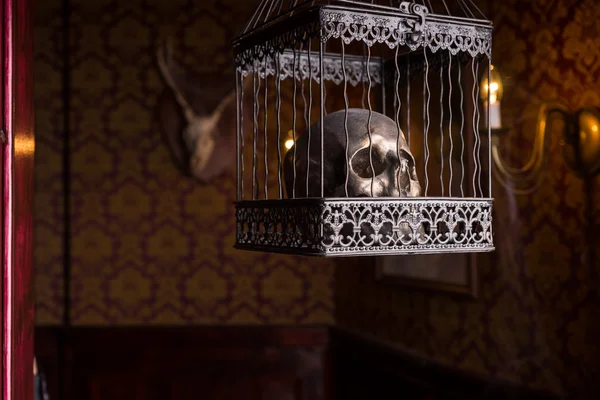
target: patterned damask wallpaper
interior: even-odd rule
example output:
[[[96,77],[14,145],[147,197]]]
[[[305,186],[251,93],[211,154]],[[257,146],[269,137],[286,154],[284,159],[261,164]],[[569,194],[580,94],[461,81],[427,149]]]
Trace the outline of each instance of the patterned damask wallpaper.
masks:
[[[333,322],[333,265],[327,261],[241,252],[233,249],[235,178],[233,171],[214,184],[203,186],[180,175],[173,163],[154,118],[157,99],[165,87],[155,65],[155,52],[161,38],[172,34],[178,59],[198,72],[229,84],[233,83],[230,44],[259,1],[173,0],[72,0],[71,36],[68,44],[71,52],[71,105],[70,109],[72,170],[71,175],[72,252],[71,313],[74,325],[123,324],[323,324]],[[62,319],[63,209],[61,152],[63,147],[61,85],[62,52],[60,0],[47,0],[36,3],[36,95],[37,121],[35,233],[36,317],[38,324],[58,324]]]
[[[559,139],[555,132],[551,140],[550,158],[546,173],[539,189],[528,196],[514,196],[495,182],[495,227],[496,253],[480,257],[480,298],[472,300],[375,283],[373,266],[365,263],[343,266],[336,273],[336,319],[338,324],[373,334],[424,355],[465,370],[522,383],[579,399],[600,398],[597,381],[600,371],[599,321],[600,317],[598,248],[600,240],[597,230],[600,225],[600,186],[598,177],[593,182],[592,201],[593,217],[586,220],[583,182],[566,169],[560,156]],[[488,14],[495,20],[494,61],[505,77],[503,118],[506,125],[513,128],[503,147],[503,155],[515,164],[524,162],[530,153],[537,112],[542,101],[561,100],[574,108],[586,105],[600,106],[600,2],[593,0],[490,0]],[[584,236],[585,228],[591,228],[591,235]],[[590,261],[593,250],[597,255]]]
[[[217,184],[204,187],[178,175],[151,115],[163,86],[152,61],[160,36],[173,33],[181,60],[202,72],[230,70],[229,44],[257,1],[135,0],[126,1],[74,0],[70,45],[72,51],[71,86],[73,276],[72,281],[72,315],[74,324],[293,323],[326,323],[334,321],[333,270],[331,262],[236,252],[231,248],[234,226],[231,205],[235,177],[228,176]],[[480,297],[476,301],[376,284],[372,264],[345,262],[335,273],[335,317],[340,325],[362,330],[457,367],[581,398],[593,396],[600,364],[597,344],[600,309],[598,295],[598,266],[590,265],[590,249],[600,247],[599,236],[584,237],[585,223],[598,227],[600,215],[596,204],[592,220],[584,220],[584,184],[565,168],[559,154],[559,139],[553,135],[547,173],[538,191],[528,196],[514,196],[496,184],[496,252],[480,260]],[[494,61],[506,79],[503,121],[514,128],[505,142],[504,156],[514,162],[526,160],[533,136],[536,114],[542,100],[563,100],[573,107],[600,104],[600,3],[596,0],[491,0],[489,13],[496,25]],[[62,138],[60,0],[36,2],[36,222],[35,241],[37,317],[38,324],[59,324],[62,314]],[[600,195],[596,179],[594,196]]]

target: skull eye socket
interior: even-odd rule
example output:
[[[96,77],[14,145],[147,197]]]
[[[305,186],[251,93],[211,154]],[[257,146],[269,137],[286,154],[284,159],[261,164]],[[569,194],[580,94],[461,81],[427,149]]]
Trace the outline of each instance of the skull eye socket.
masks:
[[[354,155],[351,161],[351,167],[355,174],[364,179],[373,178],[373,173],[371,169],[370,151],[368,146],[357,151]],[[372,147],[372,160],[375,176],[382,174],[385,170],[387,165],[385,156],[378,147]]]
[[[401,149],[399,153],[399,157],[400,161],[406,160],[406,166],[409,171],[413,169],[415,166],[415,162],[413,157],[410,153],[403,149]]]

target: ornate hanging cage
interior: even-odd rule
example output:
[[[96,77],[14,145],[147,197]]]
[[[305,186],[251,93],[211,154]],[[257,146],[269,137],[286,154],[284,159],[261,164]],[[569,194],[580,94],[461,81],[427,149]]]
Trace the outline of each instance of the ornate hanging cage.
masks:
[[[453,5],[443,1],[312,1],[264,0],[234,44],[237,102],[237,231],[235,248],[248,250],[322,256],[387,255],[493,251],[491,163],[488,101],[479,101],[487,93],[491,66],[491,24],[471,0],[456,0]]]

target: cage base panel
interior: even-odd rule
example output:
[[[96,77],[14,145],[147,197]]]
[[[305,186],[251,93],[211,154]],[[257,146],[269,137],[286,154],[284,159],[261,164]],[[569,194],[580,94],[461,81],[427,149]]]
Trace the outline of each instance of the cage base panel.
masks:
[[[344,252],[311,252],[304,249],[299,249],[274,247],[255,245],[241,245],[237,244],[233,247],[238,250],[289,255],[304,256],[319,258],[371,257],[388,256],[423,255],[441,254],[484,253],[495,251],[495,247],[475,248],[455,248],[433,249],[410,250],[370,249],[362,251],[358,249]]]
[[[492,199],[471,198],[356,198],[332,199],[313,198],[307,199],[263,200],[240,201],[236,203],[236,241],[235,248],[267,252],[327,257],[394,255],[485,252],[494,251],[492,228]]]

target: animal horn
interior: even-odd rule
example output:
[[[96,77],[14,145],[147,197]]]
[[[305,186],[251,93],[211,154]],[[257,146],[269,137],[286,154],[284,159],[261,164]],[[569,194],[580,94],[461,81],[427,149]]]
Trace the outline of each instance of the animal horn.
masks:
[[[157,52],[157,60],[160,71],[167,84],[172,90],[174,93],[176,100],[182,109],[187,122],[190,123],[195,117],[195,113],[191,106],[182,94],[176,84],[171,73],[172,55],[172,41],[168,38],[163,45],[159,46]]]

